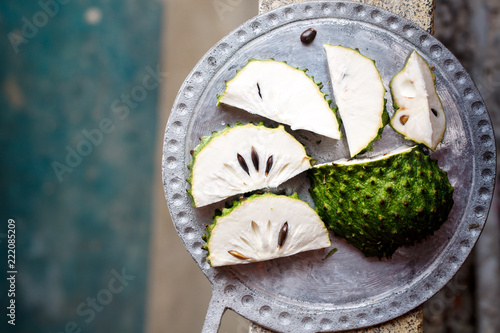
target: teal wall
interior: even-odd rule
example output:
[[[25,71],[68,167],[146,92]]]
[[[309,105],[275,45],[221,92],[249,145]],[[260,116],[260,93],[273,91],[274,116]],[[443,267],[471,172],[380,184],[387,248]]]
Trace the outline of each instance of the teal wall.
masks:
[[[152,189],[159,85],[166,75],[159,70],[161,4],[154,0],[46,0],[36,1],[9,0],[0,2],[0,169],[0,277],[7,273],[7,222],[9,218],[16,221],[16,326],[7,325],[6,309],[9,299],[5,294],[8,288],[5,276],[0,281],[0,332],[143,332],[152,203]]]

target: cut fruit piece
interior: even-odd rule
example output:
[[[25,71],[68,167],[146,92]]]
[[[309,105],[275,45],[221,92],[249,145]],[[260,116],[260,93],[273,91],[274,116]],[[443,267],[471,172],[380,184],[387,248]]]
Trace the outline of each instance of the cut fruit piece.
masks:
[[[453,205],[453,188],[448,181],[447,173],[439,168],[437,164],[417,146],[412,148],[403,147],[385,155],[367,159],[340,160],[328,165],[317,166],[308,171],[311,184],[310,192],[315,203],[317,212],[330,229],[337,235],[344,238],[367,256],[390,257],[400,246],[411,245],[429,236],[445,222]]]
[[[269,60],[262,61],[252,59],[238,72],[234,78],[226,82],[226,88],[223,94],[218,97],[218,105],[222,103],[240,108],[250,112],[290,126],[292,130],[301,129],[307,130],[335,139],[340,139],[341,135],[337,118],[335,112],[331,109],[327,100],[317,84],[301,70],[296,69],[281,61]]]
[[[434,150],[438,144],[443,139],[446,127],[446,119],[442,104],[435,88],[435,76],[430,67],[416,51],[413,51],[407,61],[405,66],[399,73],[395,75],[390,84],[394,107],[397,110],[391,119],[390,123],[396,132],[403,134],[405,138],[425,145],[431,149]]]
[[[190,182],[191,188],[188,192],[192,197],[194,206],[201,207],[227,198],[234,195],[265,188],[274,188],[289,179],[311,167],[310,159],[301,143],[284,130],[283,126],[274,129],[265,127],[261,124],[257,125],[250,124],[244,125],[239,124],[236,126],[227,128],[220,132],[215,132],[211,136],[202,138],[202,142],[193,150],[193,159],[188,167],[191,171]]]
[[[342,46],[325,44],[324,49],[326,53],[335,101],[344,127],[351,157],[372,149],[371,145],[373,141],[380,138],[384,127],[390,121],[386,108],[385,89],[380,75],[375,65],[374,61],[364,56],[358,51]]]
[[[224,209],[221,215],[214,218],[214,223],[207,227],[207,233],[203,238],[206,242],[204,249],[208,251],[207,259],[213,267],[226,265],[239,264],[268,260],[293,255],[301,252],[325,248],[331,245],[328,231],[316,212],[307,203],[300,200],[296,194],[292,196],[275,195],[271,193],[266,193],[262,195],[254,195],[243,201],[235,202],[233,207]]]

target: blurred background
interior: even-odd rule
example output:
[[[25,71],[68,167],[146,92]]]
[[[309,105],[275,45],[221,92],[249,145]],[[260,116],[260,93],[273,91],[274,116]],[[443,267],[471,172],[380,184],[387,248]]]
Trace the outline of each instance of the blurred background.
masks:
[[[170,109],[182,82],[204,53],[230,31],[257,14],[258,0],[42,0],[38,1],[8,0],[0,3],[0,145],[0,250],[5,256],[0,265],[3,277],[0,282],[1,332],[200,332],[211,293],[210,285],[184,248],[172,225],[164,197],[161,178],[161,152],[163,135]],[[500,239],[497,203],[495,199],[485,230],[471,257],[446,288],[425,304],[425,332],[500,332]],[[437,0],[435,15],[435,34],[462,62],[475,81],[485,101],[498,134],[500,124],[500,2],[484,0]],[[16,228],[16,327],[8,326],[5,314],[8,305],[6,272],[8,219],[14,220]],[[248,321],[228,311],[224,317],[220,332],[248,332]]]

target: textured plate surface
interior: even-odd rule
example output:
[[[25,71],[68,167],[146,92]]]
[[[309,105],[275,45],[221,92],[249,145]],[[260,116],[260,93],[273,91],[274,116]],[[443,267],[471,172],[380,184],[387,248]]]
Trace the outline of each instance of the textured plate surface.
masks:
[[[318,332],[346,330],[374,325],[402,315],[430,298],[452,278],[471,251],[485,223],[493,192],[496,164],[496,157],[493,131],[484,103],[470,77],[452,54],[439,42],[415,24],[396,15],[374,7],[357,3],[316,1],[293,4],[256,17],[241,26],[218,43],[198,63],[180,89],[167,125],[163,155],[163,180],[167,200],[174,224],[187,249],[212,284],[214,291],[204,331],[216,331],[224,308],[230,308],[252,321],[276,331],[291,332]],[[326,42],[359,49],[362,54],[374,59],[387,89],[391,78],[402,69],[409,54],[415,49],[435,68],[437,90],[442,100],[447,119],[447,130],[443,141],[431,155],[447,173],[453,187],[455,203],[448,220],[435,234],[416,246],[400,248],[391,259],[366,258],[362,253],[339,238],[332,236],[333,246],[339,251],[325,261],[321,260],[330,249],[310,252],[267,262],[213,269],[206,263],[201,238],[216,209],[224,206],[223,202],[203,208],[193,208],[186,192],[190,185],[184,180],[190,175],[187,166],[191,160],[190,151],[200,142],[199,138],[230,124],[264,121],[268,126],[276,123],[228,106],[216,107],[217,95],[224,91],[224,81],[232,78],[251,58],[284,60],[294,67],[308,68],[308,74],[324,84],[323,91],[333,98],[323,46]],[[345,137],[338,141],[303,131],[292,131],[286,127],[305,147],[310,155],[321,163],[349,156]],[[280,186],[277,192],[289,194],[297,192],[301,198],[313,205],[305,175],[300,175]],[[380,154],[407,142],[387,125],[381,140],[374,143],[374,151],[365,155]],[[306,46],[300,42],[299,35],[310,26],[319,31],[313,43]],[[392,100],[389,91],[386,95],[388,112],[393,116]]]

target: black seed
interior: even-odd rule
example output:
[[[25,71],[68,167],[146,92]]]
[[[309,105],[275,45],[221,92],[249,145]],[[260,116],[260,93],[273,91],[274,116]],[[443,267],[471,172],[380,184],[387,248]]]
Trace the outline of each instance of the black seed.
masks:
[[[315,39],[317,32],[314,28],[309,28],[302,33],[300,37],[301,42],[305,44],[309,44],[310,43]]]
[[[389,186],[388,188],[387,186],[387,191],[390,192],[394,191],[393,190],[391,186]]]
[[[262,99],[262,97],[260,87],[258,83],[256,84],[258,89],[258,94],[261,99]]]
[[[373,180],[372,179],[370,183],[373,185],[375,184],[375,181]]]
[[[280,230],[278,238],[278,246],[281,248],[286,240],[288,232],[288,224],[289,223],[285,222]]]
[[[436,110],[432,108],[431,109],[431,110],[435,117],[438,117],[438,114]]]
[[[253,145],[251,149],[251,154],[252,162],[254,166],[256,171],[259,172],[259,158],[258,154],[254,148]]]
[[[245,172],[249,175],[249,170],[246,162],[244,158],[238,153],[237,154],[237,158],[240,165]]]
[[[193,155],[194,154],[194,150],[190,150],[190,154]]]
[[[370,199],[370,195],[366,194],[366,199]]]
[[[384,199],[383,201],[382,199],[380,202],[380,205],[384,205],[385,203]]]
[[[268,159],[266,165],[265,175],[267,176],[269,173],[273,165],[273,155],[271,155]]]

